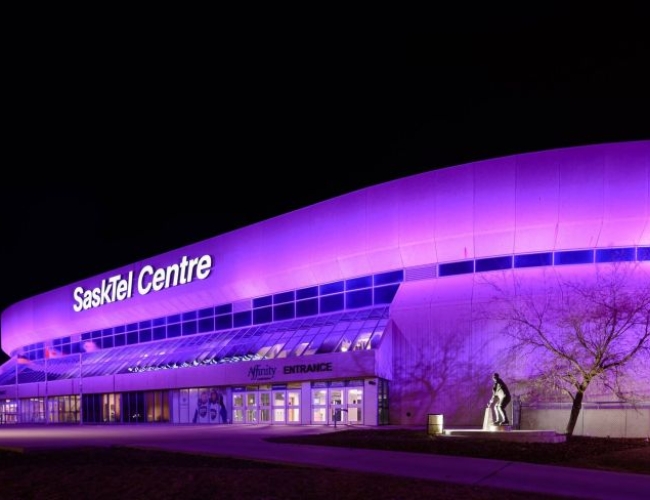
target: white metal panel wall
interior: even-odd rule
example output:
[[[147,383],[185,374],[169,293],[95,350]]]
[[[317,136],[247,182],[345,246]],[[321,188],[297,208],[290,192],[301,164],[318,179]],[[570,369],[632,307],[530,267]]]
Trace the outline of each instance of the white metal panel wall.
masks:
[[[316,206],[311,214],[310,240],[301,238],[295,242],[296,245],[303,244],[310,246],[312,250],[310,264],[312,277],[319,283],[325,283],[342,279],[343,275],[339,262],[340,258],[350,253],[354,254],[363,253],[366,236],[367,222],[366,194],[359,191],[348,196],[334,199],[327,203]]]
[[[391,384],[391,421],[407,425],[424,425],[427,413],[444,413],[446,419],[458,425],[476,423],[484,416],[476,410],[477,401],[482,401],[484,409],[486,387],[493,369],[491,365],[493,352],[488,351],[490,332],[473,331],[472,313],[473,275],[465,275],[457,277],[404,283],[397,295],[391,310],[393,326],[394,377]]]
[[[596,244],[602,223],[603,209],[604,158],[601,156],[585,158],[584,155],[575,155],[567,154],[558,160],[559,174],[558,225],[555,245],[546,247],[550,249],[593,248]]]
[[[605,155],[604,188],[604,217],[602,227],[597,246],[602,247],[641,245],[650,245],[650,154],[640,154],[643,146],[639,144],[627,148],[623,148],[615,153],[610,152]],[[650,148],[646,143],[646,151]]]
[[[546,293],[546,286],[557,283],[557,278],[584,280],[594,279],[594,265],[569,266],[520,269],[479,275],[464,275],[403,283],[391,307],[393,327],[394,376],[391,387],[391,422],[407,425],[424,425],[427,413],[443,413],[446,421],[454,425],[480,425],[486,404],[490,397],[491,375],[494,371],[500,372],[505,380],[511,382],[511,390],[516,394],[516,386],[513,381],[526,378],[534,366],[534,358],[518,355],[514,358],[508,350],[510,339],[503,334],[501,324],[483,315],[484,311],[489,310],[495,294],[483,278],[502,284],[502,279],[512,282],[513,275],[523,278],[525,287],[536,293]],[[628,367],[631,384],[625,385],[625,390],[640,389],[633,385],[649,379],[650,373],[648,366],[638,363]],[[648,280],[650,264],[646,263],[636,269],[635,279],[642,283]],[[594,385],[587,394],[586,401],[602,398]]]
[[[437,258],[440,262],[461,260],[473,257],[473,239],[474,185],[473,167],[463,168],[454,167],[437,171],[435,176],[437,177],[435,198],[436,202],[436,223],[435,238],[437,253]]]
[[[3,347],[10,352],[18,347],[43,340],[191,310],[387,270],[483,256],[541,251],[589,246],[590,242],[603,246],[650,243],[648,169],[650,142],[565,149],[492,160],[492,179],[484,162],[429,172],[366,189],[120,268],[21,302],[2,312]],[[103,278],[138,270],[145,264],[160,268],[180,261],[182,256],[195,257],[207,254],[214,255],[214,269],[208,279],[111,304],[77,314],[72,311],[74,286],[97,287]],[[499,199],[506,213],[501,215],[491,205]],[[595,238],[602,216],[604,220],[601,238]],[[614,179],[621,181],[615,187],[602,187]],[[515,165],[515,185],[511,184],[513,161]],[[599,172],[606,175],[602,183],[596,179]],[[489,214],[494,215],[493,228],[489,228]],[[514,224],[511,216],[514,195]],[[510,236],[514,228],[514,249]]]
[[[400,181],[399,198],[399,209],[398,213],[400,230],[399,237],[400,250],[404,267],[414,267],[437,261],[437,255],[434,237],[437,217],[436,210],[435,196],[437,181],[435,175],[411,176]]]
[[[543,167],[540,167],[540,159],[530,155],[524,156],[516,159],[517,166],[515,231],[515,253],[523,253],[547,250],[555,248],[555,240],[558,218],[559,177],[558,166],[558,160],[555,154],[544,157]]]
[[[403,187],[399,184],[387,183],[372,188],[367,191],[368,199],[368,217],[369,225],[367,233],[367,245],[366,250],[372,274],[403,267],[402,256],[399,247],[400,237],[399,213],[401,209],[400,197]]]
[[[516,163],[514,159],[481,162],[473,165],[474,177],[474,210],[473,214],[474,222],[474,257],[478,258],[512,253],[514,248],[515,228],[516,193]]]

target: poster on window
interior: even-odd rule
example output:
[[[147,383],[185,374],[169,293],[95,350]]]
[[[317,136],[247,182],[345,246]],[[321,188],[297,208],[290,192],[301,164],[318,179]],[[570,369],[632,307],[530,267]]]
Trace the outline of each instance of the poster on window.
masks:
[[[199,424],[223,424],[228,423],[228,412],[226,404],[226,399],[223,391],[216,388],[202,388],[197,391],[195,398],[192,422]]]

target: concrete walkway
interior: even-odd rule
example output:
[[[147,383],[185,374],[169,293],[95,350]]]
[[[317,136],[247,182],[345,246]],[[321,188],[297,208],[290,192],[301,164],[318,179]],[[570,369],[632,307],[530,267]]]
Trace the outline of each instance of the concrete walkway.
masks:
[[[336,447],[271,443],[264,438],[275,436],[316,434],[343,430],[324,426],[246,425],[196,426],[158,425],[135,426],[0,426],[0,447],[24,450],[83,446],[131,446],[192,453],[201,453],[239,458],[279,462],[287,464],[342,469],[469,485],[482,486],[553,495],[563,495],[575,498],[613,500],[634,500],[645,499],[650,491],[650,475],[607,472],[565,467],[538,465],[498,460]]]

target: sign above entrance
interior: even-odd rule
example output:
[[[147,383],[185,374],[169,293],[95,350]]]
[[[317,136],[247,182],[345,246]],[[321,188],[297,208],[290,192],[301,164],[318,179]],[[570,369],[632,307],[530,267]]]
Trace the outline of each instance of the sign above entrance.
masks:
[[[153,292],[157,292],[172,287],[188,284],[196,280],[206,279],[211,274],[213,260],[211,255],[204,255],[200,257],[190,259],[186,256],[182,257],[180,262],[164,267],[156,268],[150,265],[144,266],[138,274],[135,285],[138,294],[143,296]],[[119,274],[102,280],[99,286],[91,289],[80,287],[75,288],[73,294],[74,305],[73,310],[77,312],[99,307],[109,303],[126,300],[132,298],[134,290],[134,272],[130,271],[126,276]]]
[[[322,362],[320,363],[316,363],[306,364],[304,363],[284,366],[281,373],[285,375],[304,374],[318,372],[333,372],[333,362]],[[275,378],[277,368],[269,365],[256,364],[249,369],[247,375],[250,381],[269,381]]]

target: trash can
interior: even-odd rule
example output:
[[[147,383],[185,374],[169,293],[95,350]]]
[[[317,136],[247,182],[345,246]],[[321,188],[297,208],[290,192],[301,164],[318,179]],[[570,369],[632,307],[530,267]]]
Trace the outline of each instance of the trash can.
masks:
[[[428,414],[428,435],[439,435],[443,433],[443,414]]]

